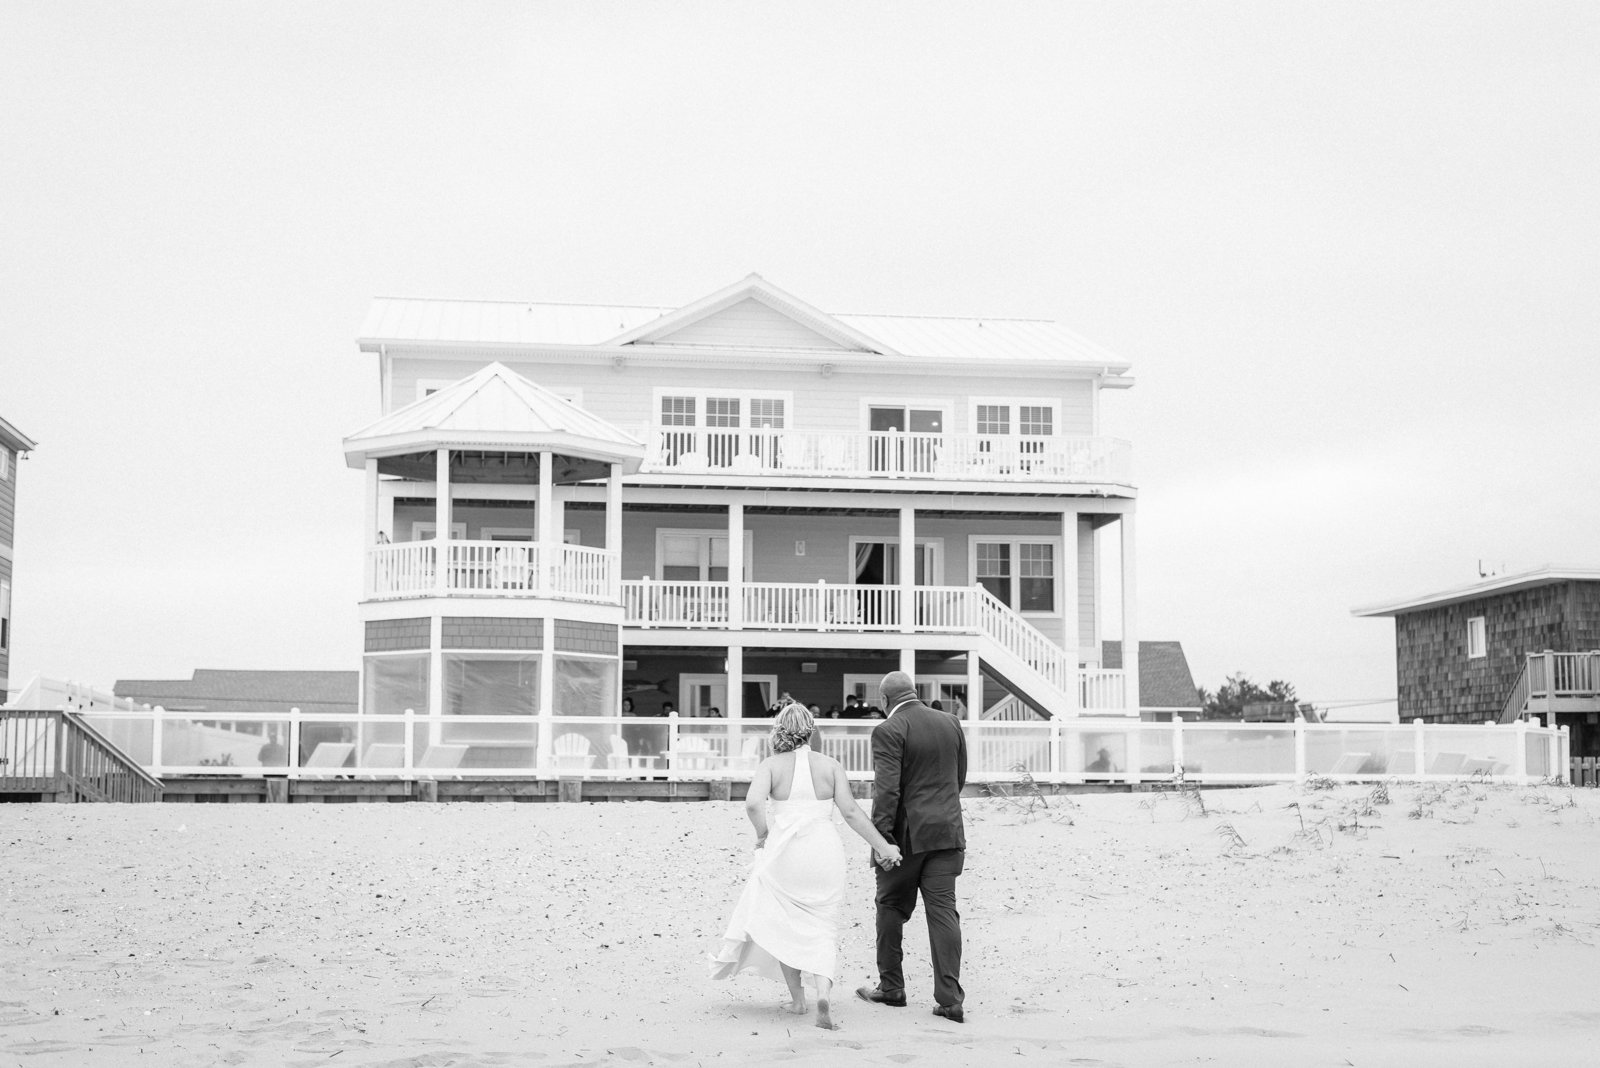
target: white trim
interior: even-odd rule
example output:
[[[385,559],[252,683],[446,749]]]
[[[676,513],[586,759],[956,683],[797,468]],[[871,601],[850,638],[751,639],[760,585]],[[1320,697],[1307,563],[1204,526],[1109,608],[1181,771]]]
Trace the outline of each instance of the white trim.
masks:
[[[13,466],[12,451],[9,447],[0,444],[0,482],[6,482],[11,480],[11,471]]]
[[[945,586],[945,537],[915,537],[918,548],[926,546],[932,549],[929,572],[923,585],[932,586]],[[899,536],[850,535],[848,541],[843,583],[855,584],[854,563],[858,544],[863,543],[900,546]],[[897,572],[891,581],[884,581],[883,586],[899,586],[899,578]]]
[[[871,408],[889,408],[937,410],[941,413],[941,427],[939,433],[954,433],[953,420],[955,401],[949,397],[939,398],[884,396],[864,396],[859,399],[858,416],[859,427],[864,432],[871,432]]]
[[[1062,435],[1062,403],[1059,398],[982,396],[969,396],[967,409],[968,433],[979,434],[977,412],[979,406],[1008,407],[1008,433],[1002,436],[1011,438],[1054,437]],[[1025,435],[1021,433],[1019,410],[1023,406],[1048,408],[1051,412],[1051,433],[1047,435]]]
[[[418,520],[412,522],[412,534],[411,541],[432,540],[437,531],[437,522],[433,520]],[[466,523],[451,521],[450,526],[451,540],[466,540]]]
[[[1487,657],[1486,616],[1474,616],[1467,619],[1467,636],[1466,647],[1468,659],[1479,659]]]
[[[711,543],[718,539],[728,540],[728,530],[708,527],[694,528],[672,528],[658,527],[655,531],[655,541],[653,569],[655,579],[662,581],[718,581],[704,577],[692,580],[668,580],[663,578],[663,536],[674,536],[691,537],[701,540],[700,563],[703,576],[708,576],[711,565]],[[753,539],[753,530],[745,529],[744,537],[743,581],[750,581],[754,556]]]
[[[1600,582],[1600,569],[1561,567],[1546,565],[1540,568],[1454,587],[1430,594],[1354,608],[1351,614],[1360,617],[1395,616],[1406,612],[1443,607],[1480,597],[1564,582]]]
[[[1023,616],[1048,619],[1061,617],[1066,600],[1062,586],[1062,569],[1059,564],[1063,550],[1063,539],[1059,536],[1035,535],[1003,536],[974,533],[968,540],[968,575],[972,585],[980,585],[976,565],[977,547],[981,544],[1005,544],[1012,547],[1011,562],[1011,610]],[[1019,587],[1021,555],[1018,547],[1025,544],[1030,545],[1047,544],[1053,546],[1052,573],[1054,610],[1049,611],[1023,610],[1018,603],[1020,599]],[[1077,606],[1075,596],[1072,602],[1074,612]]]

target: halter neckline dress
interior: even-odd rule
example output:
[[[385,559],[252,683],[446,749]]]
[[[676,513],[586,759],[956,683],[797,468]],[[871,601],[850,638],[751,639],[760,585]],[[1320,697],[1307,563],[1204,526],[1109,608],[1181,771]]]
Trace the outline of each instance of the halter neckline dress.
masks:
[[[811,774],[809,745],[796,748],[793,782],[788,800],[771,801],[767,843],[757,853],[719,949],[710,956],[710,977],[722,980],[745,971],[783,981],[780,963],[805,973],[805,978],[833,980],[837,965],[838,914],[844,897],[845,865],[843,846],[832,819],[833,800],[817,798]]]

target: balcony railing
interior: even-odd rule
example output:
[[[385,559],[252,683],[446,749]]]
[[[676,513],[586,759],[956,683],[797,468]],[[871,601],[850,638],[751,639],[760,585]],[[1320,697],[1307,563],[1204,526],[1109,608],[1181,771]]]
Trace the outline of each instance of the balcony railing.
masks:
[[[617,553],[609,550],[572,545],[512,542],[452,540],[429,541],[376,545],[369,552],[372,567],[369,596],[374,599],[409,598],[439,594],[514,597],[538,597],[614,604],[619,598]],[[447,563],[441,582],[437,565],[442,545]]]
[[[1016,482],[1131,483],[1131,445],[1118,438],[1077,436],[1008,437],[972,434],[884,432],[842,432],[758,429],[668,428],[634,428],[649,445],[642,474],[834,477],[875,477]]]
[[[901,632],[966,634],[983,636],[1042,677],[1059,692],[1062,705],[1077,682],[1077,708],[1088,711],[1125,710],[1125,679],[1120,669],[1080,669],[1074,657],[981,587],[915,587],[912,609],[916,617],[904,627],[900,586],[832,584],[742,583],[742,612],[737,620],[729,612],[733,596],[728,582],[625,580],[621,582],[625,626],[647,629],[693,628],[830,632]]]

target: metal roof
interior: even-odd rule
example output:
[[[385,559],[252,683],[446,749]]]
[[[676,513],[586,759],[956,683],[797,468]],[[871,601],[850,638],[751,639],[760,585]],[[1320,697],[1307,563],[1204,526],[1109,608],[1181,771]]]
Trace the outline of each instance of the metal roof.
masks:
[[[36,448],[36,443],[29,439],[3,418],[0,418],[0,441],[15,450],[21,452],[30,451]]]
[[[880,349],[903,356],[965,361],[1066,362],[1097,364],[1121,374],[1130,364],[1109,351],[1053,321],[1009,318],[978,318],[821,313],[754,274],[730,287],[677,309],[658,306],[598,305],[533,302],[500,302],[391,298],[375,298],[361,327],[360,338],[365,350],[387,343],[563,346],[625,349],[648,335],[653,323],[675,325],[701,307],[710,316],[747,293],[817,326],[816,318],[833,322],[840,336],[878,343],[856,349],[865,354]]]
[[[365,456],[425,443],[432,445],[512,445],[530,448],[547,445],[578,454],[628,461],[625,465],[635,471],[643,458],[644,444],[603,419],[495,362],[460,380],[383,417],[344,440],[347,461],[358,467]]]
[[[1386,617],[1451,605],[1503,593],[1572,581],[1600,581],[1600,569],[1545,566],[1528,571],[1493,577],[1431,593],[1352,609],[1352,615],[1360,617]]]

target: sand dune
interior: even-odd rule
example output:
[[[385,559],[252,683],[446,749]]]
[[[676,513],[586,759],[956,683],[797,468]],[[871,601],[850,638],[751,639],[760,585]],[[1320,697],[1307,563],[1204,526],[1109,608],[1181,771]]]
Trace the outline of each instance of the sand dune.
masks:
[[[1591,987],[1600,928],[1600,793],[1560,788],[1390,784],[1391,804],[1370,804],[1368,788],[1205,790],[1201,796],[1118,794],[1051,798],[1047,808],[989,798],[968,800],[969,870],[962,880],[968,1022],[961,1027],[933,1017],[925,932],[909,929],[911,1008],[896,1011],[839,998],[841,1031],[825,1033],[778,1011],[781,988],[754,978],[709,983],[702,957],[719,933],[747,865],[750,837],[740,804],[211,806],[7,806],[0,809],[5,923],[0,926],[0,1065],[489,1065],[985,1064],[1478,1065],[1583,1059],[1600,1023]],[[871,876],[860,844],[841,959],[846,988],[872,980]]]

